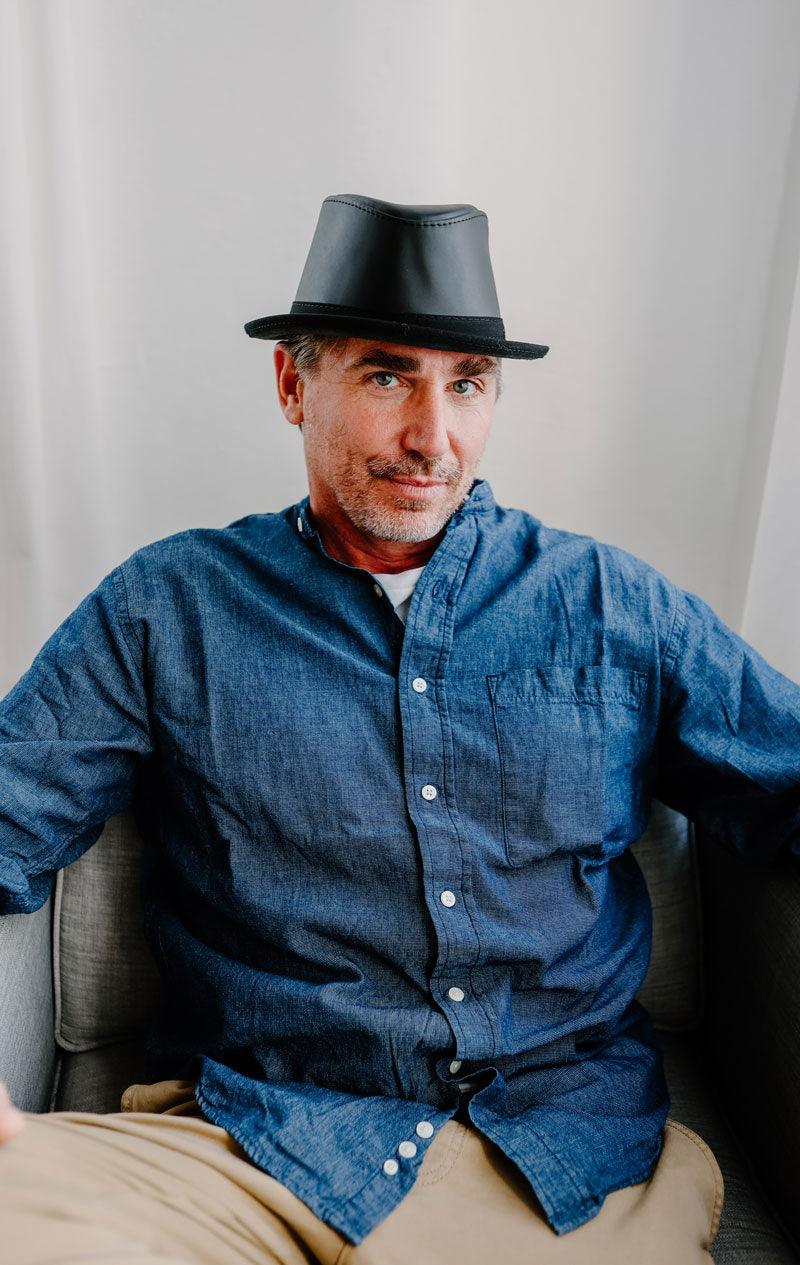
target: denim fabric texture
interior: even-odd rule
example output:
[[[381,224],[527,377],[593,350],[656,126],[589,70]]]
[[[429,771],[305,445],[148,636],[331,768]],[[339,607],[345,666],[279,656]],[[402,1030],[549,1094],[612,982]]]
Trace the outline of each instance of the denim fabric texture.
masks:
[[[649,1016],[634,998],[647,970],[651,941],[649,894],[629,846],[644,831],[653,795],[706,826],[728,849],[764,866],[782,851],[800,853],[800,690],[722,623],[708,606],[626,552],[497,506],[487,483],[478,480],[419,579],[404,626],[373,576],[327,556],[304,501],[279,514],[252,514],[223,529],[188,530],[143,548],[117,567],[57,630],[0,707],[0,912],[33,911],[45,901],[57,871],[92,845],[106,819],[131,804],[143,839],[145,932],[167,990],[148,1044],[147,1077],[194,1079],[203,1112],[233,1135],[254,1160],[354,1243],[385,1218],[411,1188],[431,1138],[460,1105],[459,1081],[478,1083],[467,1108],[474,1123],[520,1167],[559,1235],[593,1218],[608,1193],[652,1174],[670,1104]]]

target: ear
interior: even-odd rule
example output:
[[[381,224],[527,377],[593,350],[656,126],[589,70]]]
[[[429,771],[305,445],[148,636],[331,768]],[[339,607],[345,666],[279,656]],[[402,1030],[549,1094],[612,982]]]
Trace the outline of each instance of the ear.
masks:
[[[296,425],[303,424],[303,382],[299,377],[294,359],[286,347],[279,342],[274,349],[274,360],[279,400],[283,412],[289,422]]]

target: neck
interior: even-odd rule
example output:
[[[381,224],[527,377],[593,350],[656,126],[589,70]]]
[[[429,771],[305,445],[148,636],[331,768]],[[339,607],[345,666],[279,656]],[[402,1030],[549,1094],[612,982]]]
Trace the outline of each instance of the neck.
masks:
[[[439,532],[434,538],[419,542],[397,542],[384,540],[367,534],[356,528],[345,519],[342,523],[335,523],[314,513],[313,508],[311,512],[325,550],[330,557],[354,567],[376,573],[395,573],[424,566],[429,560],[443,537],[444,531]]]

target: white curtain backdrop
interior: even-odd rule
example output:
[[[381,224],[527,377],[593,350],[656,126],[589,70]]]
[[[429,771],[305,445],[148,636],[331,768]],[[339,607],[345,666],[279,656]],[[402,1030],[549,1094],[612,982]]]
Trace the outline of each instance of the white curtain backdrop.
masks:
[[[52,629],[115,564],[149,540],[195,525],[222,525],[249,512],[283,508],[306,490],[299,439],[279,413],[271,377],[271,344],[246,339],[244,320],[287,310],[295,292],[322,198],[332,192],[361,192],[399,202],[473,202],[487,211],[498,290],[509,337],[552,345],[541,363],[507,362],[507,385],[483,467],[500,501],[526,508],[547,522],[621,544],[704,598],[783,672],[800,679],[800,437],[800,299],[796,288],[800,239],[800,4],[786,0],[403,0],[0,0],[0,694],[16,680]]]
[[[800,433],[800,272],[798,268],[800,240],[800,109],[795,118],[781,219],[777,236],[770,293],[770,309],[763,336],[761,373],[752,415],[751,443],[760,478],[747,482],[748,466],[745,462],[743,494],[758,511],[758,525],[750,543],[753,556],[749,566],[741,565],[740,578],[748,583],[741,632],[770,661],[795,680],[800,681]],[[748,526],[754,515],[742,515]],[[760,479],[761,470],[766,470],[765,480]]]

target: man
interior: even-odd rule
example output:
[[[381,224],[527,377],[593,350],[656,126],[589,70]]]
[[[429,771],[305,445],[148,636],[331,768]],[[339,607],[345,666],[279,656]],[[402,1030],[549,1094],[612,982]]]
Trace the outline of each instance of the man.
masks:
[[[766,856],[798,846],[800,692],[694,598],[630,555],[497,506],[486,483],[474,478],[491,422],[502,357],[540,358],[546,347],[507,341],[494,294],[484,215],[472,207],[403,207],[351,195],[326,199],[292,312],[250,323],[250,335],[275,338],[278,393],[287,420],[302,429],[310,496],[281,514],[254,514],[220,530],[191,530],[144,548],[113,571],[52,637],[0,710],[4,771],[0,911],[35,910],[47,897],[55,871],[89,847],[106,818],[132,802],[145,844],[145,923],[166,991],[148,1046],[147,1085],[129,1087],[115,1116],[2,1114],[10,1141],[0,1149],[0,1205],[9,1264],[61,1259],[366,1262],[707,1262],[723,1202],[720,1169],[703,1139],[668,1117],[669,1100],[650,1019],[634,999],[649,964],[650,914],[643,878],[627,847],[642,834],[654,795],[702,822],[732,849]]]

